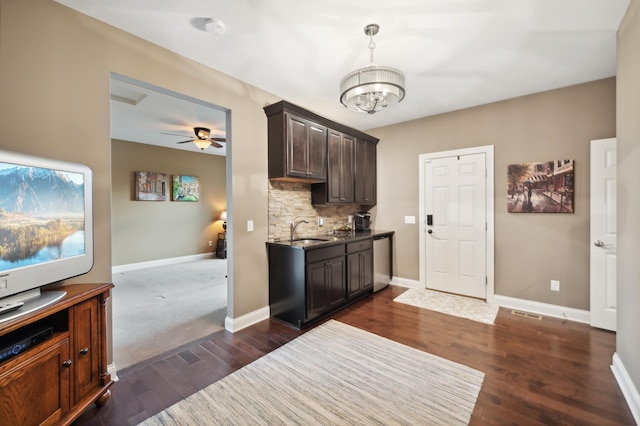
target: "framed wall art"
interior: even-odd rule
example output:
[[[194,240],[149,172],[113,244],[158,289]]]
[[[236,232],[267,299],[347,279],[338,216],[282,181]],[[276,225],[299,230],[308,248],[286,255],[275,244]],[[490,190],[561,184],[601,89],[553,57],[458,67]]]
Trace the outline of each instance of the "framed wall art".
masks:
[[[167,175],[165,174],[150,172],[135,172],[135,200],[144,201],[166,201],[167,197],[166,193]]]
[[[538,163],[525,163],[508,165],[507,186],[507,211],[513,213],[574,213],[574,160],[556,160]]]
[[[199,177],[183,175],[173,175],[172,192],[172,201],[199,201]]]

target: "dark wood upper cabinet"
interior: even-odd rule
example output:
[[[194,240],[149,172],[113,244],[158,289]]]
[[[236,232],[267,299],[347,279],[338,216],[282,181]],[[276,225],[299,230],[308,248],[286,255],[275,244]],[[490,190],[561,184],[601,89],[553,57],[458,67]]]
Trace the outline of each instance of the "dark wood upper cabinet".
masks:
[[[268,175],[269,179],[309,183],[326,181],[327,127],[304,117],[295,111],[284,108],[283,104],[278,108],[264,108],[268,118]]]
[[[335,203],[354,203],[354,147],[355,138],[351,136],[330,129],[328,132],[327,148],[328,152],[327,159],[328,163],[327,168],[327,182],[322,184],[314,184],[312,187],[312,204]]]
[[[328,119],[285,101],[281,101],[263,108],[268,119],[269,179],[308,183],[312,183],[312,204],[337,203],[352,203],[371,206],[376,204],[376,161],[375,152],[378,139],[359,131]],[[367,144],[359,147],[363,143]]]
[[[368,205],[372,206],[376,204],[377,181],[376,154],[376,144],[365,140],[356,139],[355,144],[355,158],[354,162],[355,188],[355,196],[354,203],[362,205]]]

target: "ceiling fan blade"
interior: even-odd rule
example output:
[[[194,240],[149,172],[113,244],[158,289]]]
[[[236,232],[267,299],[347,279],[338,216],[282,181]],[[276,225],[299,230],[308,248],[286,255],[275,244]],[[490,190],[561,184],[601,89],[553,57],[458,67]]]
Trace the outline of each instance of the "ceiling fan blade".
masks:
[[[188,140],[179,142],[177,142],[177,144],[181,144],[186,143],[193,142],[193,139]]]
[[[215,147],[216,148],[220,148],[224,147],[220,144],[212,140],[211,142],[211,146]]]
[[[161,134],[168,135],[176,136],[187,137],[191,137],[187,134],[177,134],[171,133],[161,132]]]
[[[226,138],[217,137],[213,137],[209,139],[212,141],[222,142],[226,142]]]

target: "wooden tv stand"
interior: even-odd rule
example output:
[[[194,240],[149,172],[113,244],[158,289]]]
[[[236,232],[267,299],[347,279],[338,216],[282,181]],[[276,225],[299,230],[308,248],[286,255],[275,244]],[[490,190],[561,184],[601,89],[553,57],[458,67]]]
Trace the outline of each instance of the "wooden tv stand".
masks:
[[[0,349],[13,340],[13,336],[31,327],[53,327],[53,336],[0,363],[0,423],[20,425],[68,425],[93,403],[102,405],[111,397],[109,388],[113,383],[107,370],[106,347],[106,304],[113,284],[74,284],[46,290],[66,290],[66,295],[58,301],[39,310],[0,324]]]

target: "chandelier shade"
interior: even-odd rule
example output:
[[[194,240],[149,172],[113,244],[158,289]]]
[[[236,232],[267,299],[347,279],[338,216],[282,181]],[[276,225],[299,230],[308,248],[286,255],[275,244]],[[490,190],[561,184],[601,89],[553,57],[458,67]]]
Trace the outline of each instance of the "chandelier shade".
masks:
[[[403,73],[395,68],[383,66],[372,65],[356,70],[348,74],[341,80],[340,87],[341,95],[340,100],[343,105],[353,111],[371,114],[387,108],[396,104],[403,100],[405,93],[405,77]]]
[[[401,102],[405,96],[405,76],[400,70],[391,67],[375,65],[373,61],[373,54],[376,46],[372,38],[379,32],[379,24],[368,24],[364,30],[365,34],[370,37],[369,47],[371,58],[371,62],[369,66],[355,70],[343,77],[340,83],[340,102],[352,111],[373,114]]]

